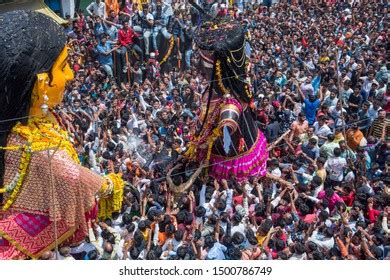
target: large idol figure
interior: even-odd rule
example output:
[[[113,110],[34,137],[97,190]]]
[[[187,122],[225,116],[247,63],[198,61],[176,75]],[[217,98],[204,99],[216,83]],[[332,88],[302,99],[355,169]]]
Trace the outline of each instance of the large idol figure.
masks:
[[[255,123],[251,107],[253,100],[246,74],[246,70],[248,65],[245,50],[245,33],[242,26],[235,20],[217,18],[206,20],[200,27],[195,37],[199,47],[206,71],[209,67],[211,81],[207,90],[203,93],[202,106],[197,127],[194,132],[195,136],[189,149],[187,156],[201,160],[205,158],[211,163],[209,174],[217,179],[228,178],[233,176],[239,181],[254,175],[266,176],[266,163],[268,156],[265,138]]]
[[[110,216],[112,212],[121,210],[123,182],[119,175],[113,174],[102,177],[81,166],[66,131],[62,130],[50,112],[52,108],[62,101],[66,81],[73,79],[73,74],[68,64],[68,53],[65,45],[66,39],[62,28],[50,18],[40,13],[21,11],[14,11],[0,15],[0,192],[0,259],[31,258],[38,258],[46,251],[61,243],[76,244],[84,239],[88,232],[88,219],[93,219],[98,215],[103,218]]]

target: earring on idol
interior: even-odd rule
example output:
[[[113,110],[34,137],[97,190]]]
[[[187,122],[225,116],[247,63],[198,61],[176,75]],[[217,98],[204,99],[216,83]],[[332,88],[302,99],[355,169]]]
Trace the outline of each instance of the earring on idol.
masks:
[[[43,103],[40,108],[41,108],[42,113],[45,115],[49,114],[48,113],[49,107],[47,103],[49,99],[45,91],[45,94],[43,96]]]
[[[47,115],[49,110],[49,107],[47,103],[49,99],[47,95],[47,91],[44,91],[43,96],[43,102],[40,108],[41,108],[42,113],[45,115]],[[47,85],[49,84],[49,80],[47,78],[45,81],[46,86]]]

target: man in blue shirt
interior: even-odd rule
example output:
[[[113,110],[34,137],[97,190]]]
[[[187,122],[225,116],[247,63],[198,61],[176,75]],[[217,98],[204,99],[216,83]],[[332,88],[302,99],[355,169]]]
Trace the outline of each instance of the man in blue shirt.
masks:
[[[304,111],[309,124],[310,125],[312,125],[316,120],[316,113],[321,103],[320,99],[318,97],[317,99],[315,95],[309,95],[309,98],[304,98],[304,102],[305,106]]]
[[[323,90],[319,90],[319,95],[318,99],[314,93],[310,93],[307,99],[301,88],[298,82],[295,83],[295,84],[300,96],[303,101],[305,106],[304,109],[307,121],[308,121],[309,125],[313,125],[313,124],[316,120],[316,113],[321,104],[322,98],[323,98],[322,91]]]
[[[101,38],[100,42],[96,48],[96,49],[98,53],[98,60],[99,62],[102,66],[109,77],[113,77],[113,63],[112,52],[117,49],[117,47],[113,48],[112,49],[111,43],[107,41],[107,39],[105,35],[104,34]]]
[[[208,252],[207,253],[206,259],[209,260],[224,260],[225,258],[225,252],[227,251],[227,247],[218,242],[218,240],[216,240],[211,236],[206,236],[205,239],[205,248],[206,246]]]

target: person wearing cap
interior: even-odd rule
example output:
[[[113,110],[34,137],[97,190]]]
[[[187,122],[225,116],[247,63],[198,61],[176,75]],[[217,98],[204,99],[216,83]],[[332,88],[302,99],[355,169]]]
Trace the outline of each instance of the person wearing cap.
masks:
[[[152,81],[160,77],[160,65],[156,58],[156,56],[154,52],[150,52],[150,57],[146,65],[146,77],[150,80]]]

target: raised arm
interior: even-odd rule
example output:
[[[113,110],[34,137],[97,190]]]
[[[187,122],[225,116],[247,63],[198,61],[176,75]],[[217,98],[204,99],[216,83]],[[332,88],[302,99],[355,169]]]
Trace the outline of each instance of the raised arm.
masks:
[[[270,145],[267,148],[268,153],[270,151],[276,146],[289,134],[291,130],[289,130],[282,135],[275,141]]]
[[[178,192],[184,192],[191,186],[192,186],[197,177],[199,176],[201,172],[204,167],[202,164],[201,164],[196,171],[190,178],[188,181],[182,184],[178,187]]]
[[[179,187],[173,183],[171,176],[173,171],[177,169],[183,165],[179,164],[177,165],[168,171],[167,176],[167,182],[170,188],[171,189],[175,189]]]

